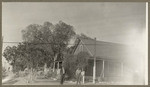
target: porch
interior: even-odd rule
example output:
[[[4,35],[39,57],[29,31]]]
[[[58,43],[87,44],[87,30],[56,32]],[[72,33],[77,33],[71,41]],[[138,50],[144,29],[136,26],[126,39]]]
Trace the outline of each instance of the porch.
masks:
[[[113,82],[121,81],[123,76],[123,62],[122,62],[119,60],[106,60],[98,58],[97,60],[96,58],[96,68],[95,73],[93,68],[94,66],[94,59],[88,59],[88,65],[85,69],[85,80],[89,81],[93,81],[94,77],[93,79],[94,72],[95,74],[95,81],[101,82],[104,81],[109,81],[107,82],[115,81]]]

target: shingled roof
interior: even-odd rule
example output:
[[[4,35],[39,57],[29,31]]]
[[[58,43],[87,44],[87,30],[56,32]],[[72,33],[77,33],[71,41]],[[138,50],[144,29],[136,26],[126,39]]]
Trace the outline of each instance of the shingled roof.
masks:
[[[92,56],[94,57],[95,54],[97,58],[106,59],[122,59],[132,57],[130,54],[132,54],[128,51],[130,50],[131,51],[129,47],[125,45],[116,43],[108,42],[100,41],[96,41],[96,46],[95,44],[95,40],[93,39],[86,39],[80,38],[80,39],[84,46],[87,46],[85,47],[89,50],[88,51],[91,55]],[[95,47],[96,49],[96,55],[95,52]]]

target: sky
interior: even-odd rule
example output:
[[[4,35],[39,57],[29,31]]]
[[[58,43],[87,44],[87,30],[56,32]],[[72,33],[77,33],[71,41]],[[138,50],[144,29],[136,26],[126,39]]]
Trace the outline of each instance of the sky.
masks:
[[[146,50],[142,48],[144,47],[145,49],[146,27],[146,3],[144,2],[91,2],[29,2],[3,2],[2,5],[2,34],[4,41],[5,42],[18,42],[22,41],[22,37],[21,30],[27,27],[28,25],[33,24],[42,24],[46,21],[48,21],[54,24],[58,23],[61,19],[64,22],[73,26],[75,30],[78,34],[83,33],[93,38],[97,37],[97,40],[119,43],[129,45],[134,47],[138,49],[143,52]],[[15,45],[17,44],[3,43],[4,48],[8,45]]]
[[[102,2],[98,3],[90,2],[83,3],[79,2],[69,3],[61,2],[54,2],[44,3],[34,2],[30,3],[26,2],[19,3],[19,2],[6,2],[2,3],[2,34],[4,38],[4,42],[13,42],[22,41],[22,39],[21,30],[25,28],[27,26],[31,24],[43,24],[43,22],[48,21],[54,24],[58,23],[61,20],[73,26],[74,26],[76,32],[79,33],[83,33],[93,38],[95,37],[99,40],[102,40],[111,42],[122,43],[126,44],[133,43],[132,40],[136,38],[136,33],[138,37],[139,35],[137,34],[141,34],[144,32],[146,23],[146,5],[145,3],[133,2],[119,3],[112,2],[114,3],[106,2]]]

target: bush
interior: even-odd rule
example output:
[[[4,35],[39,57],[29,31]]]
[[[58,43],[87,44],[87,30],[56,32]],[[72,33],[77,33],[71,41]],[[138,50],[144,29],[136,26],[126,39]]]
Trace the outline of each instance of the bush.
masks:
[[[76,69],[76,56],[75,56],[71,54],[67,54],[64,59],[63,65],[65,68],[65,72],[67,76],[66,80],[67,79],[71,79],[74,78],[75,73]]]
[[[2,68],[2,78],[5,78],[7,75],[6,69],[3,67]]]
[[[53,73],[52,71],[52,76],[50,77],[55,78],[57,77],[57,72],[56,69]]]
[[[45,78],[51,78],[52,76],[52,71],[48,71],[48,72],[45,76]]]
[[[50,70],[46,73],[48,74],[45,74],[45,78],[57,78],[57,71],[55,69],[54,73],[52,70]]]
[[[84,69],[88,64],[88,58],[91,56],[86,52],[81,52],[76,55],[70,54],[65,55],[63,65],[64,66],[66,71],[66,75],[68,75],[68,78],[66,79],[74,79],[75,77],[75,73],[77,68],[81,68]]]

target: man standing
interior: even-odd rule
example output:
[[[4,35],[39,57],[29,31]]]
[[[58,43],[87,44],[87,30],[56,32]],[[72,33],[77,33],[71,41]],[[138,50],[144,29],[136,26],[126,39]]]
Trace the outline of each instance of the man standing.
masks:
[[[62,86],[64,81],[65,75],[65,70],[63,66],[62,67],[60,71],[60,75],[61,75],[60,79],[60,83]]]
[[[80,80],[81,82],[81,69],[79,67],[76,71],[76,75],[77,83],[75,84],[81,84]]]

